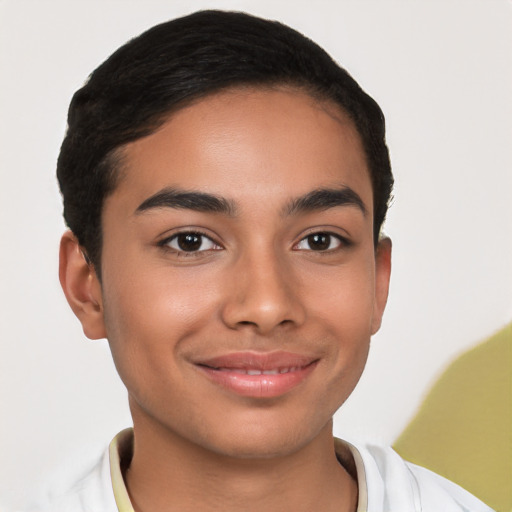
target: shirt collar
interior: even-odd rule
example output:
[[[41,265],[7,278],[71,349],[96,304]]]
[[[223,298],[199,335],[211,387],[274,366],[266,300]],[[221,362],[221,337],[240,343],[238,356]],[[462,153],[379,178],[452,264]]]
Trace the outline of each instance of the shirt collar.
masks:
[[[123,473],[123,469],[128,466],[133,454],[133,428],[127,428],[116,435],[110,444],[109,449],[110,471],[114,496],[117,507],[119,512],[135,512],[124,482]],[[335,438],[334,442],[336,454],[338,459],[345,467],[349,466],[353,466],[351,459],[353,459],[355,466],[352,471],[356,473],[358,485],[358,503],[357,512],[367,512],[368,497],[366,477],[363,460],[358,450],[348,442]],[[348,472],[351,473],[351,468],[347,468]]]
[[[129,495],[124,482],[123,473],[123,466],[128,464],[131,459],[133,452],[133,429],[129,428],[120,432],[111,442],[109,448],[110,471],[114,496],[117,507],[119,512],[134,512]]]

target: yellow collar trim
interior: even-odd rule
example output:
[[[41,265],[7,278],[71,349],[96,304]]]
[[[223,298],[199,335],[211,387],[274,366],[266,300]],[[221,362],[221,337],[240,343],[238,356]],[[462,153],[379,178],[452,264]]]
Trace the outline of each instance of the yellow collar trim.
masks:
[[[117,507],[119,512],[134,512],[129,495],[124,482],[121,467],[121,454],[124,454],[128,451],[133,452],[133,428],[127,428],[116,435],[110,444],[109,449],[110,471],[114,496]]]

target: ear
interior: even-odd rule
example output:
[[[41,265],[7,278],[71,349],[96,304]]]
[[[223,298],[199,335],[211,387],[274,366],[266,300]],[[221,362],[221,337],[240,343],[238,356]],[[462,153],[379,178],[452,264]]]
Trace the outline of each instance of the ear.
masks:
[[[71,231],[66,231],[62,237],[60,245],[59,276],[61,285],[69,305],[81,323],[86,336],[91,339],[98,339],[106,337],[103,313],[103,306],[101,286],[93,266],[86,259],[78,241]]]
[[[372,334],[375,334],[379,329],[381,325],[383,315],[387,301],[391,270],[391,262],[392,244],[390,238],[386,237],[379,240],[376,250],[375,259],[375,296],[374,309],[372,321]]]

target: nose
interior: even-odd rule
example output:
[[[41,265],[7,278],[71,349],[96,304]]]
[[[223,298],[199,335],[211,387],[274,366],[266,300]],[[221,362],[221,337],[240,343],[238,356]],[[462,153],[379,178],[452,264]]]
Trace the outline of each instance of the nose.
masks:
[[[258,255],[247,255],[240,257],[231,269],[229,295],[225,301],[222,312],[223,321],[231,329],[252,328],[259,334],[264,335],[272,333],[276,329],[300,325],[304,322],[306,314],[300,293],[300,282],[294,278],[289,262],[281,261],[270,251],[265,255],[260,251]]]

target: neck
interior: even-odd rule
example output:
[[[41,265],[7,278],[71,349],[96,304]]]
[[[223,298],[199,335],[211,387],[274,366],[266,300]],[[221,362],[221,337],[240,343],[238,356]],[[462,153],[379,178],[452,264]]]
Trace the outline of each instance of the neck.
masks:
[[[356,511],[357,493],[357,484],[335,457],[331,422],[312,440],[292,453],[277,457],[261,458],[241,458],[215,453],[175,435],[160,425],[134,416],[135,435],[133,456],[130,465],[125,474],[126,485],[136,512],[167,512],[173,510],[204,512],[218,511],[231,512],[243,510],[249,512],[293,510],[297,512],[304,512],[313,510],[349,512]]]

